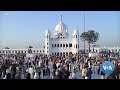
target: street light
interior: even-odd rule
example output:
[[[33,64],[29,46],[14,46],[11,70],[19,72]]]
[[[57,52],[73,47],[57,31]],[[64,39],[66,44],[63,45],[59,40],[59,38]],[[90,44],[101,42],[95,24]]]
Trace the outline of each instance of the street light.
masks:
[[[84,34],[85,32],[85,10],[84,12]],[[84,55],[85,53],[85,39],[84,41]]]

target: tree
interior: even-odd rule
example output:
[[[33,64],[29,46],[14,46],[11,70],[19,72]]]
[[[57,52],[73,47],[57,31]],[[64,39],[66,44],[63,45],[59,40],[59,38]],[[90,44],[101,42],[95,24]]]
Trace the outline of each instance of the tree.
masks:
[[[5,49],[9,49],[9,47],[5,47]]]
[[[80,37],[82,41],[87,41],[89,46],[89,53],[90,51],[90,45],[93,44],[98,40],[99,40],[99,36],[100,34],[99,33],[94,31],[95,30],[90,30],[87,32],[83,32]]]

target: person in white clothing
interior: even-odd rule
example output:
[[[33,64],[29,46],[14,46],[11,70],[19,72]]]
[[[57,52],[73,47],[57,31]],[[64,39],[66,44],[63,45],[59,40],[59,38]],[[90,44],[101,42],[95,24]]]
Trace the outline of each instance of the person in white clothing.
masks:
[[[24,70],[22,68],[21,79],[26,79],[24,74]]]
[[[29,67],[28,71],[30,74],[32,80],[34,77],[34,71],[31,65],[30,68]]]
[[[82,70],[82,77],[84,80],[87,74],[87,69],[84,67]]]
[[[2,79],[6,79],[7,77],[7,75],[4,75],[6,76]]]
[[[34,79],[39,79],[39,76],[37,68],[33,71],[35,72],[34,77]]]

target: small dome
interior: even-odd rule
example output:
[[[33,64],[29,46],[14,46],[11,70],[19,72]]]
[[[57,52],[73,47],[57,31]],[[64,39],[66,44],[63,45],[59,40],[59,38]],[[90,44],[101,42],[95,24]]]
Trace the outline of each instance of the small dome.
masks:
[[[55,32],[59,32],[57,33],[63,32],[67,32],[68,28],[67,27],[62,21],[62,19],[58,25],[56,25],[55,30]]]
[[[77,31],[79,30],[75,28],[73,33],[75,34],[76,33],[80,33]]]
[[[48,28],[45,32],[45,34],[50,34],[50,30]]]

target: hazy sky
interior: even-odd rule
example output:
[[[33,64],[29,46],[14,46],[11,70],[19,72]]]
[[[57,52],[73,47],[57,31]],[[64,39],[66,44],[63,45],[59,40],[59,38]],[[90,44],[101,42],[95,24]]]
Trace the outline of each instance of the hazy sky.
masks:
[[[43,47],[44,43],[44,34],[45,30],[49,28],[51,32],[53,32],[55,28],[55,26],[59,23],[61,14],[63,15],[63,21],[66,25],[68,27],[68,31],[71,35],[72,33],[74,28],[76,28],[78,29],[80,34],[84,31],[84,12],[82,11],[0,11],[0,48],[8,47],[11,48],[25,48],[30,45],[34,47],[35,48],[39,48]],[[120,12],[118,11],[86,11],[86,31],[90,30],[94,30],[100,33],[100,36],[99,41],[95,44],[99,44],[101,46],[120,46],[120,23]],[[80,44],[81,48],[83,46],[83,42],[81,40]]]

